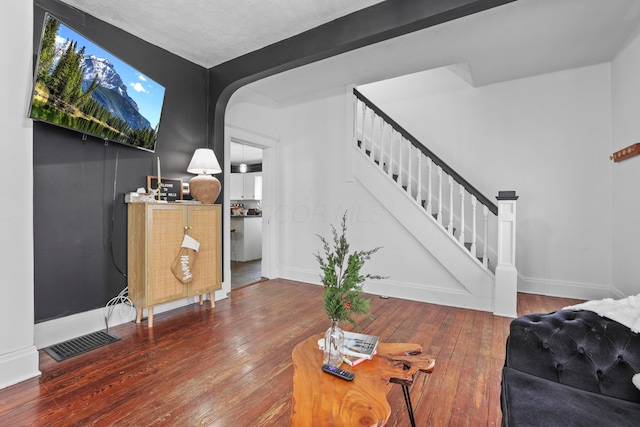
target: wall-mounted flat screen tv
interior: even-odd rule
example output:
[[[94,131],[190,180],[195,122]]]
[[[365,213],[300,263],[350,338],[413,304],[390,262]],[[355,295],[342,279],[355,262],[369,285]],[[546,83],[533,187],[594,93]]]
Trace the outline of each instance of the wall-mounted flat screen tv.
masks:
[[[30,118],[79,131],[83,134],[149,151],[155,151],[158,130],[164,97],[165,88],[75,31],[51,15],[46,13],[44,22],[34,79],[34,85],[29,113]]]

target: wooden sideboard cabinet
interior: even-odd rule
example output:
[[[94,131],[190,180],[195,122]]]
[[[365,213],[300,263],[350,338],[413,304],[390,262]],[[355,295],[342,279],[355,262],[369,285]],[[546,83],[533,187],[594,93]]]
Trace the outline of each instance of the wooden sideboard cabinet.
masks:
[[[153,309],[155,305],[198,295],[202,304],[204,294],[209,294],[212,308],[214,304],[214,291],[221,288],[221,205],[205,205],[170,203],[129,203],[128,208],[128,289],[129,297],[137,308],[136,322],[140,324],[143,308],[148,309],[148,326],[153,327]],[[183,284],[172,272],[170,268],[180,252],[185,232],[201,244],[192,267],[193,279],[190,284]]]

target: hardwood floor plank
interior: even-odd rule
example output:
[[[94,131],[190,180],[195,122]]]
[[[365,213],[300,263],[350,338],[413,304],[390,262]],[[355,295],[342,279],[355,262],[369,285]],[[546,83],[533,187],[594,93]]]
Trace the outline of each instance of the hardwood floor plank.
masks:
[[[471,312],[457,311],[448,329],[448,333],[450,340],[447,344],[447,351],[440,351],[436,356],[436,368],[431,375],[439,379],[440,383],[439,387],[434,392],[435,400],[432,415],[428,421],[427,425],[439,426],[448,424],[451,418],[454,404],[460,381],[460,373],[467,348],[467,337],[473,314]]]
[[[473,396],[473,388],[475,381],[473,374],[475,367],[471,365],[470,360],[475,356],[467,354],[470,351],[477,350],[479,343],[477,336],[474,332],[475,320],[477,313],[472,311],[466,313],[462,330],[455,347],[454,352],[457,356],[448,367],[447,375],[458,376],[458,382],[455,386],[452,380],[451,387],[450,392],[446,393],[446,398],[438,403],[438,408],[442,405],[450,410],[450,423],[455,425],[466,426],[470,425],[468,417],[471,415],[465,406],[471,403]]]
[[[120,341],[58,363],[40,350],[40,377],[0,390],[0,426],[180,426],[189,425],[220,426],[240,425],[263,426],[289,426],[293,371],[290,355],[296,344],[313,334],[325,331],[329,324],[322,306],[322,287],[278,278],[235,289],[212,309],[208,303],[191,305],[156,315],[153,329],[145,324],[128,323],[110,329]],[[494,316],[490,313],[398,299],[370,296],[374,319],[357,318],[363,332],[380,336],[383,341],[414,342],[437,359],[433,374],[419,374],[410,390],[417,425],[499,425],[501,420],[499,401],[501,372],[510,319]],[[518,313],[552,311],[581,301],[570,299],[518,294]],[[392,384],[386,389],[393,410],[388,425],[402,427],[409,425],[401,387]]]
[[[499,402],[501,389],[501,373],[504,363],[506,338],[509,332],[505,330],[505,318],[497,316],[493,316],[492,321],[492,338],[490,354],[490,370],[489,377],[491,382],[488,391],[488,396],[489,402]],[[499,426],[501,423],[501,411],[498,404],[488,404],[488,421],[487,425],[492,426]]]

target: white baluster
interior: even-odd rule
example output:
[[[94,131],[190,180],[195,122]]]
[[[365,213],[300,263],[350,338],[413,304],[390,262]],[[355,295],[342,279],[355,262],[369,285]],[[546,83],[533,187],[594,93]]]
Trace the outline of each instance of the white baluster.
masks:
[[[412,165],[413,155],[412,157],[413,146],[410,141],[407,141],[408,152],[407,159],[408,157],[407,182],[407,188],[406,190],[410,197],[412,197],[412,182],[413,178]]]
[[[438,166],[438,172],[437,170],[438,178],[438,207],[437,220],[438,224],[442,225],[443,224],[442,219],[442,210],[443,206],[442,191],[442,187],[443,183],[442,174],[443,174],[442,167]]]
[[[453,209],[453,178],[449,175],[448,174],[449,186],[449,223],[447,229],[449,233],[453,235],[454,234],[453,225],[453,218],[454,214]]]
[[[358,121],[359,121],[359,114],[358,114],[361,102],[354,96],[355,101],[354,104],[354,109],[353,114],[354,120],[353,139],[353,143],[357,148],[357,143],[359,139],[360,135],[360,129]]]
[[[366,151],[368,142],[367,141],[367,128],[368,130],[367,121],[367,117],[370,115],[366,113],[370,110],[365,105],[365,110],[363,113],[363,124],[361,149],[364,154]]]
[[[370,156],[372,160],[375,160],[376,152],[376,148],[378,136],[376,131],[377,127],[376,123],[380,121],[380,117],[379,116],[374,114],[372,126],[372,134],[371,145]]]
[[[431,157],[427,157],[428,184],[426,209],[428,214],[432,216],[432,165],[433,165]]]
[[[387,124],[383,119],[381,128],[380,149],[380,167],[382,171],[382,172],[386,172],[384,168],[384,166],[386,163],[385,159],[386,153],[387,139],[386,134],[387,136],[387,129],[388,125]]]
[[[417,169],[418,167],[417,176],[417,192],[416,190],[417,195],[416,200],[421,207],[422,201],[422,152],[418,149],[416,149],[417,155]]]
[[[404,138],[400,135],[398,143],[398,166],[397,177],[398,175],[397,181],[398,185],[402,186],[403,178],[403,146]]]
[[[464,202],[465,196],[465,190],[463,186],[459,184],[460,202],[461,209],[460,220],[460,228],[461,230],[459,236],[459,243],[464,246],[465,242],[465,206]]]
[[[473,256],[477,258],[476,245],[476,238],[477,240],[476,233],[477,235],[476,228],[476,215],[477,199],[475,195],[472,195],[471,201],[472,209],[472,239],[470,251]]]
[[[379,121],[379,115],[378,117],[375,113],[372,115],[371,134],[371,138],[370,151],[369,155],[372,160],[375,159],[376,137],[377,139],[376,131],[377,127],[375,122]]]
[[[489,211],[487,206],[483,204],[484,226],[484,231],[483,254],[483,266],[488,269],[488,213]]]
[[[388,176],[392,178],[393,180],[393,154],[395,146],[394,142],[396,133],[390,125],[389,147],[389,164],[387,170]]]
[[[377,159],[378,161],[378,165],[381,170],[384,171],[384,136],[385,122],[383,118],[380,118],[380,129],[379,140],[378,149],[379,155]]]
[[[361,131],[361,135],[360,142],[361,140],[360,147],[363,152],[364,151],[366,142],[365,141],[365,131],[366,115],[367,107],[363,102],[361,103],[362,107],[362,116]]]
[[[359,115],[358,113],[360,108],[360,103],[358,99],[354,96],[355,103],[354,112],[354,144],[357,144],[357,142],[360,136]]]
[[[370,133],[370,138],[368,152],[369,150],[369,156],[373,156],[373,145],[375,125],[375,120],[376,116],[374,111],[370,110],[371,114]]]

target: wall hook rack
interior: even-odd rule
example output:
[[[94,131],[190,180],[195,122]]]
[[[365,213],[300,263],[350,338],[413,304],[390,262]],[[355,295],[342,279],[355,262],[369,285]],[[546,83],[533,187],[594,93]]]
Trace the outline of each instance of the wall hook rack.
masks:
[[[627,147],[612,154],[609,158],[615,162],[622,161],[640,154],[640,143],[636,143]]]

